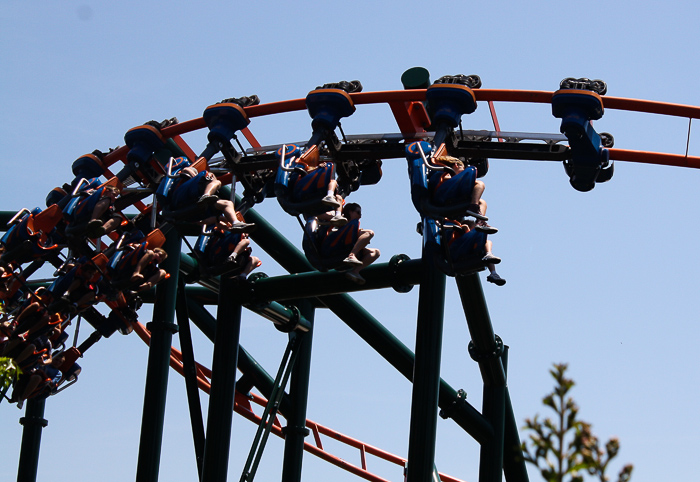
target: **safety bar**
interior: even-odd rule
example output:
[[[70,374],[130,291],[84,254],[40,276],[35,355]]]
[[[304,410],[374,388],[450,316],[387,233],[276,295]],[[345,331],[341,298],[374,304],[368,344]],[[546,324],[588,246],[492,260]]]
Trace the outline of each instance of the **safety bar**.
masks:
[[[8,227],[11,226],[17,222],[17,221],[24,213],[31,214],[31,211],[27,208],[23,208],[15,214],[10,220],[7,224]]]

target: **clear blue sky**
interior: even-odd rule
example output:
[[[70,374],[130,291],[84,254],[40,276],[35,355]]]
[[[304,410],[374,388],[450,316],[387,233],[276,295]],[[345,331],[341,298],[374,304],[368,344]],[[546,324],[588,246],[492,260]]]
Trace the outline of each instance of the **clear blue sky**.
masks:
[[[0,162],[0,210],[43,205],[46,192],[71,178],[70,163],[90,150],[121,146],[126,130],[151,119],[200,117],[205,107],[226,97],[257,94],[264,103],[302,97],[319,84],[341,80],[361,79],[366,91],[400,89],[400,73],[418,64],[429,69],[433,79],[446,74],[479,74],[485,88],[554,90],[565,76],[599,78],[608,82],[608,95],[700,105],[694,55],[699,47],[698,8],[693,2],[667,1],[663,7],[646,2],[439,2],[250,2],[65,2],[3,0],[0,4]],[[509,346],[509,386],[518,422],[543,410],[541,398],[553,385],[548,370],[553,362],[569,362],[581,415],[601,438],[620,437],[622,448],[613,472],[624,463],[634,463],[636,482],[688,479],[694,473],[691,435],[700,431],[695,405],[700,378],[696,371],[699,310],[695,286],[700,260],[696,247],[700,173],[694,170],[618,162],[613,180],[583,194],[570,188],[561,164],[493,160],[486,181],[490,221],[501,230],[492,238],[507,285],[501,289],[482,280],[495,331]],[[83,373],[78,384],[48,401],[38,479],[122,481],[135,477],[147,350],[137,337],[115,335],[92,348],[81,361]],[[411,386],[338,320],[323,311],[317,315],[308,418],[398,455],[406,456]],[[363,225],[376,231],[374,242],[387,262],[393,254],[420,255],[420,239],[414,230],[418,217],[410,203],[404,161],[386,162],[383,181],[348,198],[363,204]],[[618,148],[685,153],[688,120],[608,111],[596,128],[614,134]],[[195,463],[182,378],[171,373],[160,480],[195,481]],[[479,369],[467,354],[468,334],[452,279],[448,281],[442,375],[455,388],[465,388],[474,407],[482,405]],[[414,347],[417,289],[408,294],[364,292],[356,298],[409,347]],[[438,421],[438,469],[467,481],[478,480],[478,445],[449,421]],[[273,374],[283,352],[284,337],[266,322],[248,314],[243,323],[242,344]],[[496,105],[503,131],[558,132],[558,123],[547,106]],[[14,480],[21,436],[20,411],[4,402],[0,407],[0,480]],[[253,121],[251,129],[263,145],[302,140],[311,133],[307,114]],[[396,132],[395,124],[386,108],[361,109],[343,124],[347,134]],[[234,416],[230,480],[238,479],[255,427]],[[302,232],[272,199],[258,209],[299,246]],[[359,480],[308,455],[304,463],[304,480]],[[281,472],[281,441],[274,439],[264,457],[259,480],[276,480]],[[491,129],[487,107],[481,104],[476,113],[462,120],[466,129]],[[401,480],[401,470],[370,458],[370,468],[391,480]],[[209,366],[212,347],[199,339],[195,348],[198,359]],[[267,275],[283,273],[259,249]],[[197,151],[204,146],[204,134],[187,137]],[[360,455],[338,449],[339,455],[357,463]],[[695,135],[691,137],[690,154],[700,155]],[[142,308],[141,319],[149,322],[149,307]]]

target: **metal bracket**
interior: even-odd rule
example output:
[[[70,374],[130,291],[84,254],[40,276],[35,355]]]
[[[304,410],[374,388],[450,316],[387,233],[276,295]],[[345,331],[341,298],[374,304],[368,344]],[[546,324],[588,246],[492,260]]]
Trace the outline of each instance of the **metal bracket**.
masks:
[[[494,358],[499,358],[503,354],[504,350],[504,344],[502,340],[498,335],[494,335],[495,337],[495,344],[490,351],[478,351],[475,347],[473,341],[470,341],[468,348],[469,353],[472,359],[477,362],[482,362]]]

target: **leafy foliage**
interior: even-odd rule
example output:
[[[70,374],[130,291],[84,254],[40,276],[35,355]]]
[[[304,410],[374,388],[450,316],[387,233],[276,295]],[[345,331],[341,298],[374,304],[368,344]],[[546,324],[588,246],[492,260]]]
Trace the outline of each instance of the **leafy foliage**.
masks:
[[[556,383],[553,392],[543,397],[543,404],[553,410],[557,416],[553,419],[547,418],[542,422],[537,414],[531,419],[526,419],[525,429],[528,433],[529,444],[525,441],[522,446],[524,460],[538,467],[543,478],[548,482],[583,482],[586,473],[602,482],[608,482],[609,478],[606,474],[610,461],[618,455],[620,444],[616,438],[611,438],[602,448],[598,438],[592,433],[591,424],[578,419],[579,408],[568,394],[576,383],[565,376],[568,364],[555,364],[550,372]],[[631,477],[633,465],[625,465],[618,475],[617,482],[628,482]]]
[[[0,392],[2,392],[14,382],[21,373],[21,371],[12,358],[0,357]]]

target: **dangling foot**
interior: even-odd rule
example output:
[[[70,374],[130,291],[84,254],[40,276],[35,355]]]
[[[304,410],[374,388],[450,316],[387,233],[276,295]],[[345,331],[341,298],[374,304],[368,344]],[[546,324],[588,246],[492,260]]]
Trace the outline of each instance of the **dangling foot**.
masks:
[[[338,201],[334,196],[330,195],[321,199],[321,203],[325,205],[333,208],[336,209],[340,207],[340,203]]]
[[[476,222],[475,226],[475,230],[486,233],[487,234],[494,234],[498,232],[498,229],[486,223],[486,221],[480,220]]]
[[[491,273],[491,274],[487,276],[487,281],[495,284],[498,286],[502,286],[506,284],[506,280],[502,278],[496,273]]]
[[[482,261],[487,263],[498,264],[501,262],[501,258],[498,257],[489,252],[482,259]]]
[[[334,215],[330,220],[331,227],[332,226],[338,227],[343,226],[348,223],[348,219],[341,215]]]
[[[356,265],[361,265],[363,264],[355,255],[351,253],[350,255],[343,260],[343,263],[347,264]]]
[[[207,205],[215,203],[218,199],[218,197],[214,195],[209,195],[205,194],[200,197],[196,203],[199,206],[207,206]]]
[[[480,209],[478,204],[471,204],[467,206],[466,215],[466,216],[470,216],[475,218],[479,220],[486,221],[489,219],[485,216],[480,213]]]

